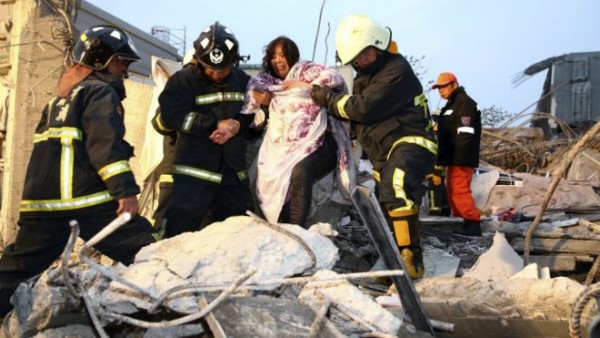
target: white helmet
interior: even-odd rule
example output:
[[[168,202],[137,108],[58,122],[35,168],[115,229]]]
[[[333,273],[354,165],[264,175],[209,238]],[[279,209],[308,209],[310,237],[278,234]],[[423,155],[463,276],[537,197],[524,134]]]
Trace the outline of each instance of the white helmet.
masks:
[[[386,51],[391,41],[391,30],[387,27],[381,26],[365,15],[352,15],[343,19],[338,26],[337,30],[336,43],[337,52],[342,64],[348,64],[365,48],[371,46],[383,51]]]

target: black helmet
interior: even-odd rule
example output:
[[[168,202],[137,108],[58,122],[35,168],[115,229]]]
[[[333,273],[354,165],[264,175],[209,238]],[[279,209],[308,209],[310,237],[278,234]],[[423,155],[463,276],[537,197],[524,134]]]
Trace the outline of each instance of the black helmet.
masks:
[[[209,26],[204,29],[194,43],[195,52],[194,56],[203,66],[218,69],[223,69],[239,61],[240,57],[238,52],[239,46],[238,42],[233,33],[229,28],[219,24],[219,21],[214,24]]]
[[[73,49],[72,62],[87,66],[95,70],[101,70],[105,68],[115,55],[123,59],[131,61],[139,61],[140,57],[133,43],[125,31],[113,26],[99,25],[90,28],[83,32]]]

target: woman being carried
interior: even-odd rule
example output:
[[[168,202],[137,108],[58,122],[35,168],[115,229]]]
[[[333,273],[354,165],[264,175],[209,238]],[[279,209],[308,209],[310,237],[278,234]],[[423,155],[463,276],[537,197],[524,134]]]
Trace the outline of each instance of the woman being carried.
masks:
[[[256,189],[259,206],[267,220],[272,223],[281,222],[297,224],[305,228],[311,202],[313,183],[337,167],[337,184],[343,200],[348,201],[350,189],[354,187],[355,169],[350,153],[351,145],[347,123],[327,116],[324,108],[313,103],[309,93],[313,84],[324,86],[340,91],[346,91],[346,86],[341,75],[328,67],[308,61],[300,60],[297,46],[291,39],[281,36],[268,43],[263,61],[263,72],[252,78],[248,85],[248,93],[242,113],[256,113],[255,121],[264,120],[264,113],[261,109],[261,104],[268,105],[268,129],[258,154],[257,167],[258,171]]]

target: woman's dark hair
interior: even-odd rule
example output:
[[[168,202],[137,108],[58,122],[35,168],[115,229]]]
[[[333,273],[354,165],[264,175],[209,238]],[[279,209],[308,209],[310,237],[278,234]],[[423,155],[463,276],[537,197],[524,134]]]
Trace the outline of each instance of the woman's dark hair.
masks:
[[[281,45],[285,57],[291,69],[291,67],[299,61],[300,55],[299,50],[297,46],[294,41],[289,38],[285,36],[279,36],[270,42],[265,48],[265,54],[263,58],[262,65],[263,69],[272,76],[277,77],[274,69],[271,63],[271,59],[272,59],[275,52],[275,46]]]

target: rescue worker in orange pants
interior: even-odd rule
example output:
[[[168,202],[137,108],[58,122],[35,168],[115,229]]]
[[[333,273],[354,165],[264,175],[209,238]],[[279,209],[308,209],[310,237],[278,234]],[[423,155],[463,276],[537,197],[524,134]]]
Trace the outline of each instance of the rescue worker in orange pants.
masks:
[[[466,94],[464,87],[458,85],[456,75],[446,72],[440,74],[432,89],[438,89],[440,96],[447,101],[440,114],[438,132],[439,147],[438,151],[437,164],[447,167],[446,186],[450,208],[453,216],[461,217],[465,220],[463,229],[457,233],[470,236],[481,236],[480,220],[481,212],[476,206],[472,195],[471,184],[474,168],[478,167],[479,163],[480,142],[481,136],[481,112],[476,102]]]
[[[352,95],[337,93],[326,87],[313,86],[311,93],[313,101],[328,108],[328,113],[339,118],[350,120],[361,146],[373,165],[378,202],[388,214],[388,220],[398,246],[401,258],[411,278],[421,278],[424,272],[423,255],[420,241],[419,206],[426,191],[426,176],[432,173],[437,151],[427,100],[423,93],[423,87],[406,59],[398,53],[396,43],[391,39],[391,29],[379,25],[365,15],[352,15],[342,21],[337,30],[336,44],[338,56],[343,64],[351,64],[356,71]]]

